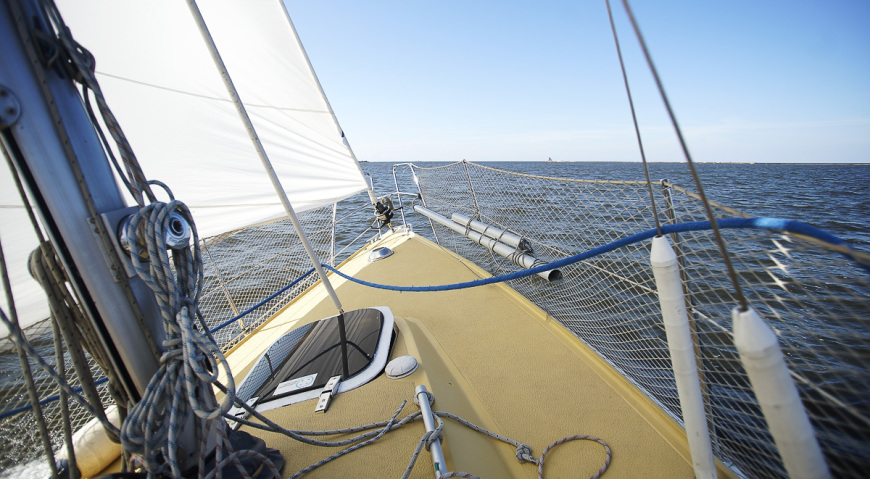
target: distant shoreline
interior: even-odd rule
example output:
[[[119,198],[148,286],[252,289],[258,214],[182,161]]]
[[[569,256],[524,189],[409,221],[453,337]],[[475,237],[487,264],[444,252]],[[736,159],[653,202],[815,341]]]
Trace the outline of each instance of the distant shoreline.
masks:
[[[847,165],[864,166],[870,166],[870,162],[711,162],[695,161],[694,164],[705,165],[805,165],[811,166],[836,165],[843,166]],[[612,160],[608,161],[596,160],[556,160],[552,161],[542,160],[524,160],[520,161],[510,160],[486,160],[478,162],[470,161],[470,163],[478,163],[482,164],[493,163],[543,163],[550,164],[569,163],[573,164],[580,163],[595,163],[593,164],[608,163],[642,164],[642,161],[628,161]],[[651,165],[680,164],[686,164],[686,161],[656,161],[647,163]],[[462,160],[452,161],[427,161],[418,161],[418,163],[452,164]],[[394,163],[391,161],[370,160],[370,161],[360,160],[360,163]]]
[[[701,162],[695,161],[694,164],[712,164],[735,165],[741,164],[746,165],[845,165],[870,166],[870,163],[844,162]],[[532,160],[528,161],[483,161],[480,163],[523,163],[527,162],[532,163],[615,163],[642,164],[642,161],[611,161],[589,160],[560,160],[556,161],[538,160]],[[648,162],[648,164],[685,164],[685,161],[656,161],[654,162]]]

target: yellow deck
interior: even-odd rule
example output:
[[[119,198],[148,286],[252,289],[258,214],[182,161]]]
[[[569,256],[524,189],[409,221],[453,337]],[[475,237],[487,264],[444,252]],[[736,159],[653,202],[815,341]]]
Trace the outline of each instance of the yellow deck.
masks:
[[[333,275],[333,282],[345,310],[384,305],[393,309],[398,335],[390,358],[410,353],[420,361],[420,369],[404,379],[391,380],[382,375],[364,387],[335,396],[327,414],[315,414],[313,400],[267,412],[266,416],[289,429],[325,431],[387,420],[404,400],[409,401],[399,418],[418,410],[412,399],[415,386],[423,383],[436,396],[433,409],[450,412],[495,432],[531,445],[537,457],[547,445],[563,437],[578,434],[595,435],[609,442],[614,454],[606,477],[693,477],[683,429],[549,316],[513,290],[501,284],[449,292],[425,293],[399,293],[362,287]],[[413,234],[395,234],[353,256],[341,266],[344,273],[369,281],[400,285],[424,285],[454,283],[489,276],[483,270],[436,245]],[[537,477],[537,467],[516,461],[514,448],[447,421],[444,452],[451,471],[464,471],[486,478]],[[424,429],[419,420],[369,446],[327,464],[304,477],[400,477]],[[285,308],[227,355],[237,381],[241,380],[265,348],[284,333],[304,323],[335,315],[335,309],[319,284]],[[604,448],[594,442],[567,442],[546,456],[545,477],[589,477],[604,462]],[[268,446],[281,450],[287,462],[284,478],[338,450],[304,445],[283,436],[246,429],[265,438]],[[433,467],[429,454],[423,450],[411,477],[433,477]],[[370,249],[384,245],[396,251],[392,257],[371,264],[367,260]]]

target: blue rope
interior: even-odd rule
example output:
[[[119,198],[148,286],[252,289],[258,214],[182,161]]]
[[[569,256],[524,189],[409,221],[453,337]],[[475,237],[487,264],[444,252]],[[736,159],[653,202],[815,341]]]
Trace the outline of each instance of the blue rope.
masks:
[[[619,248],[652,238],[656,235],[656,229],[651,229],[578,254],[537,267],[503,275],[462,283],[434,286],[395,286],[373,283],[351,277],[328,265],[322,265],[327,269],[350,281],[366,286],[381,289],[404,292],[425,292],[454,290],[486,285],[520,278],[570,265]],[[723,229],[761,229],[775,231],[784,231],[810,237],[835,246],[843,246],[852,249],[847,242],[838,237],[818,228],[797,221],[773,218],[737,218],[718,220],[717,225]],[[245,311],[212,329],[212,333],[216,332],[250,313],[294,286],[314,272],[313,267],[286,286]],[[709,220],[662,226],[662,232],[666,234],[694,231],[702,231],[711,229]],[[0,420],[31,409],[29,404],[19,408],[0,413]],[[58,400],[58,395],[39,401],[43,404]],[[107,377],[96,381],[97,385],[107,382]],[[866,265],[860,264],[864,269],[870,271]]]
[[[245,316],[294,286],[315,271],[313,267],[288,285],[268,297],[245,311],[230,319],[210,330],[211,333],[214,333],[238,320],[239,319]]]
[[[658,233],[654,228],[569,257],[536,267],[498,276],[460,283],[432,286],[398,286],[378,284],[351,277],[328,265],[323,266],[343,278],[368,287],[403,292],[427,292],[456,290],[492,284],[521,278],[573,264],[617,249],[625,246],[652,238]],[[852,249],[844,240],[825,231],[797,221],[774,218],[735,218],[718,220],[717,225],[722,229],[761,229],[775,231],[784,231],[810,237],[837,246],[845,245],[848,249]],[[666,234],[683,232],[708,230],[712,228],[709,221],[699,221],[668,225],[662,225],[662,232]],[[862,264],[862,267],[870,273],[870,268]]]
[[[28,411],[32,409],[32,404],[27,404],[21,407],[0,413],[0,420]],[[54,395],[39,401],[39,404],[42,405],[59,400],[59,395]],[[94,382],[95,385],[100,385],[108,381],[108,377],[104,377]],[[77,392],[81,392],[83,387],[77,387],[72,389]]]

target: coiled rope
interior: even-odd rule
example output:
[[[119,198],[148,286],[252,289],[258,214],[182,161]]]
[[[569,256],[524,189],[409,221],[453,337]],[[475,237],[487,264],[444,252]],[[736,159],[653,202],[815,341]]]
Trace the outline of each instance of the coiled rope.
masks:
[[[121,438],[125,450],[141,455],[149,477],[168,473],[175,477],[182,477],[184,472],[178,458],[179,441],[182,429],[189,420],[200,422],[199,463],[202,478],[207,435],[214,430],[219,435],[215,451],[215,469],[208,475],[216,474],[220,478],[220,469],[231,462],[235,465],[243,477],[249,477],[239,461],[240,456],[253,456],[260,460],[279,478],[279,472],[266,457],[253,451],[234,452],[225,433],[226,424],[222,417],[230,408],[235,398],[235,385],[226,360],[204,326],[198,327],[195,320],[203,279],[203,267],[198,235],[188,208],[179,201],[172,200],[168,203],[154,202],[140,209],[127,226],[127,236],[135,239],[129,242],[134,269],[155,294],[166,337],[159,368],[149,383],[140,402],[133,407],[122,427]],[[173,213],[178,213],[191,225],[193,246],[172,250],[172,264],[166,239]],[[227,376],[226,395],[219,404],[215,398],[213,385],[217,383],[220,369]],[[148,252],[143,256],[143,246]]]

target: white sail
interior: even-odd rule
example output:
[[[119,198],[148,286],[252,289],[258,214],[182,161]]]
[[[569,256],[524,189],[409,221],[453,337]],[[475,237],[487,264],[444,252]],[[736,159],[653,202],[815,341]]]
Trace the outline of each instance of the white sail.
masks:
[[[57,3],[76,40],[94,54],[98,79],[109,104],[127,136],[147,178],[164,181],[191,209],[202,238],[250,225],[285,217],[286,213],[268,177],[185,2],[165,0],[137,2],[109,0],[62,0]],[[198,5],[280,181],[297,213],[334,203],[366,189],[365,180],[312,70],[282,3],[277,0],[208,0]],[[11,178],[4,167],[0,172],[0,212],[2,216],[2,243],[6,254],[21,323],[25,326],[49,316],[44,294],[26,271],[27,255],[38,245]],[[158,197],[166,198],[157,188]]]
[[[119,2],[114,0],[60,1],[61,12],[77,40],[95,55],[98,77],[109,104],[125,131],[147,177],[168,183],[176,197],[190,206],[202,237],[285,216],[284,211],[184,1]],[[345,141],[280,0],[229,1],[209,0],[198,5],[271,161],[297,213],[336,202],[367,188],[361,170]]]

